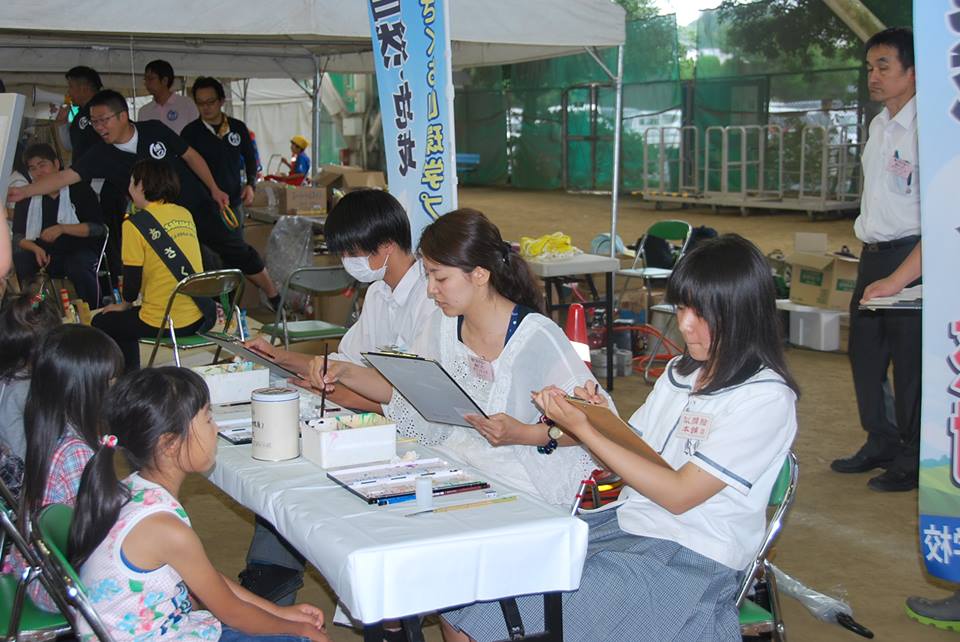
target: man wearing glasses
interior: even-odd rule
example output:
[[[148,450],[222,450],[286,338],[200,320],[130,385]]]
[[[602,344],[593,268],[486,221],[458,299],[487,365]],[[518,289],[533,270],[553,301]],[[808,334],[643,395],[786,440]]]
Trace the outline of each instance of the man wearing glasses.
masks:
[[[171,64],[164,60],[159,59],[150,62],[146,65],[143,78],[145,87],[149,93],[153,96],[154,100],[141,108],[138,114],[138,121],[157,120],[163,123],[179,135],[185,126],[197,118],[199,114],[196,107],[190,99],[172,91],[175,75]]]
[[[260,288],[274,307],[279,303],[279,294],[256,250],[244,242],[239,229],[226,223],[220,212],[229,204],[229,196],[219,188],[203,158],[178,135],[162,124],[154,121],[130,122],[126,98],[110,89],[99,92],[90,102],[91,123],[103,140],[69,168],[28,185],[8,190],[8,199],[13,202],[42,193],[47,193],[81,181],[103,178],[125,193],[129,185],[131,168],[138,159],[150,158],[171,163],[180,180],[180,193],[175,202],[189,210],[193,216],[200,242],[220,256],[225,267],[240,269],[254,285]]]
[[[230,203],[239,221],[243,220],[242,207],[251,205],[254,199],[254,190],[257,174],[257,161],[249,131],[242,121],[227,116],[222,110],[225,99],[224,87],[213,77],[198,77],[192,87],[192,94],[201,117],[186,125],[181,134],[185,141],[202,156],[211,170],[218,185],[229,195]]]

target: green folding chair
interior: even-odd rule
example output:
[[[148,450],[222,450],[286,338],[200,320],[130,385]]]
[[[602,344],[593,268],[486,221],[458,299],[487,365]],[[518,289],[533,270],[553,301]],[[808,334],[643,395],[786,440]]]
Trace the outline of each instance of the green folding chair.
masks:
[[[281,291],[281,300],[277,310],[275,322],[262,326],[261,332],[270,336],[271,344],[282,336],[284,348],[288,349],[291,342],[334,339],[342,337],[352,323],[360,290],[355,288],[351,310],[343,326],[319,320],[309,320],[289,321],[286,308],[293,290],[314,294],[341,293],[356,285],[355,280],[340,266],[319,267],[309,266],[295,269],[287,279]]]
[[[650,226],[644,235],[638,239],[635,248],[635,257],[632,267],[619,270],[615,274],[625,277],[621,294],[626,291],[630,278],[642,278],[644,288],[647,294],[647,305],[649,309],[652,292],[651,283],[656,280],[665,280],[671,275],[673,267],[681,259],[688,249],[689,244],[693,229],[689,223],[679,220],[666,220],[657,222]],[[677,248],[674,253],[673,262],[670,267],[657,267],[648,265],[648,259],[645,250],[648,237],[656,237],[669,242]]]
[[[173,349],[175,364],[181,366],[180,351],[213,346],[217,344],[201,334],[178,337],[170,312],[176,296],[204,297],[216,299],[220,301],[225,313],[225,328],[229,327],[233,317],[240,318],[238,303],[243,293],[244,277],[241,271],[236,269],[228,269],[196,273],[189,276],[180,281],[171,293],[156,338],[140,338],[140,343],[154,346],[146,367],[153,367],[158,350],[161,346]],[[222,348],[218,345],[212,363],[217,363]],[[242,323],[240,329],[241,340],[244,340]]]
[[[764,538],[756,554],[744,571],[744,576],[739,589],[736,602],[739,609],[741,632],[744,636],[757,637],[764,637],[781,642],[785,642],[786,634],[781,611],[775,576],[767,557],[783,527],[784,520],[795,498],[799,473],[798,461],[794,453],[789,452],[771,492],[767,506],[775,509],[769,521]],[[750,590],[755,584],[760,590],[755,594],[767,596],[763,605],[747,597]]]
[[[49,591],[47,579],[42,575],[40,563],[36,553],[16,525],[19,504],[4,483],[0,481],[0,552],[4,549],[7,539],[21,555],[28,565],[21,578],[10,575],[0,575],[0,639],[4,642],[18,640],[51,640],[70,631],[71,627],[66,617],[61,612],[51,613],[37,607],[26,592],[32,582],[39,581]]]
[[[59,504],[52,504],[43,508],[34,522],[34,531],[40,535],[35,541],[44,573],[52,580],[50,592],[57,602],[66,602],[72,609],[66,609],[75,632],[79,631],[77,614],[84,619],[100,642],[113,642],[108,630],[95,610],[77,573],[65,556],[73,512],[71,507]]]

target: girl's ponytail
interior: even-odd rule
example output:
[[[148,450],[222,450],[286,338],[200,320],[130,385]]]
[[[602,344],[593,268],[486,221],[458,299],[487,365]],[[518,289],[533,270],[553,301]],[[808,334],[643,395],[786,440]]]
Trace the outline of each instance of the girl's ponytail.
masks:
[[[119,441],[114,435],[104,435],[101,439],[99,448],[84,470],[69,533],[68,556],[73,567],[79,569],[96,547],[103,541],[118,518],[121,509],[130,497],[129,490],[118,479],[114,464],[115,450]]]

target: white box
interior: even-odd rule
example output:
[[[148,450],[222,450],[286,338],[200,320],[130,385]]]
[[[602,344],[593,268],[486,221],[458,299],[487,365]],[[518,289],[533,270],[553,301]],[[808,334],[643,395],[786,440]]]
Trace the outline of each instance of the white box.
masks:
[[[270,387],[269,369],[250,362],[233,362],[192,368],[195,372],[203,377],[210,391],[210,405],[251,402],[251,392],[259,388]]]
[[[791,344],[821,351],[835,351],[840,349],[840,319],[842,312],[808,306],[804,306],[793,304],[789,313],[789,339]]]
[[[373,413],[363,413],[358,415],[352,415],[325,419],[326,426],[316,426],[317,420],[301,424],[302,442],[301,448],[302,456],[323,468],[331,468],[369,463],[379,461],[388,461],[396,456],[396,426],[394,422]],[[335,426],[332,430],[331,423]]]

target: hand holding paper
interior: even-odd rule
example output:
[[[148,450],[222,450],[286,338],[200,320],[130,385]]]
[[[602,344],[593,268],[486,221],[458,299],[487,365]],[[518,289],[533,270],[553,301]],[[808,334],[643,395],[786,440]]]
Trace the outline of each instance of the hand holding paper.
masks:
[[[529,433],[529,426],[508,415],[502,413],[498,413],[489,417],[485,417],[474,414],[465,415],[464,419],[474,428],[494,447],[508,445],[522,444],[529,445],[523,437],[525,433]]]

